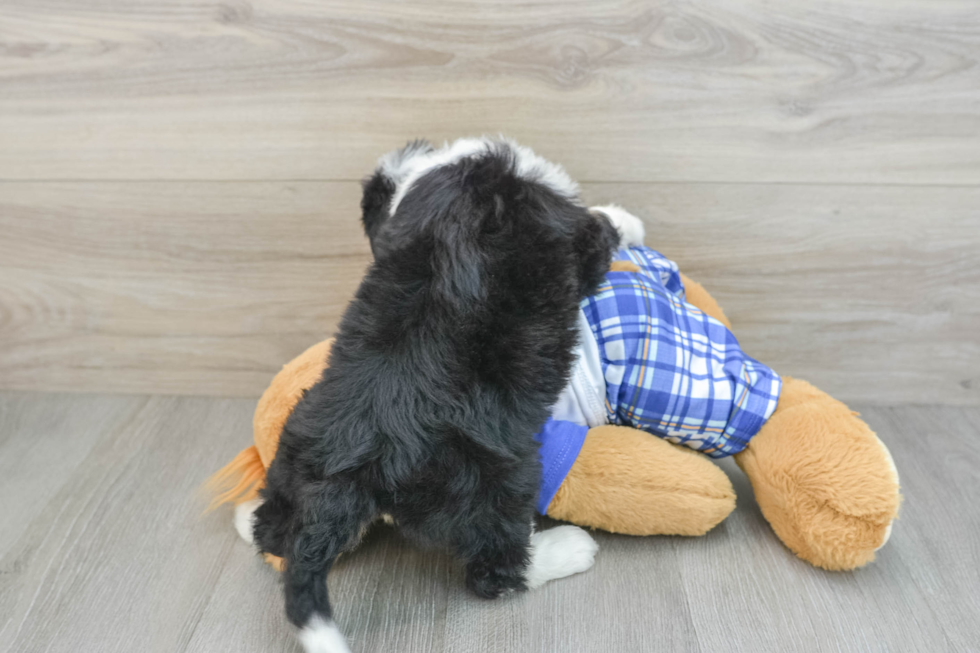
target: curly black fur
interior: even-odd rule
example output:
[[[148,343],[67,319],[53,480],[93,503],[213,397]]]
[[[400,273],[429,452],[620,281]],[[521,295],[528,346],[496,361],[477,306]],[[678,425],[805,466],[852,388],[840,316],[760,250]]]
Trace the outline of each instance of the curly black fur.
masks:
[[[390,217],[387,210],[397,182],[382,168],[364,183],[363,218],[376,258],[342,319],[325,376],[304,395],[285,425],[256,516],[254,535],[261,550],[284,557],[287,617],[302,626],[314,615],[331,616],[324,579],[335,557],[356,544],[364,526],[386,512],[406,535],[423,544],[447,547],[465,562],[467,585],[480,596],[493,597],[505,591],[524,589],[530,535],[541,472],[534,439],[568,378],[577,336],[575,326],[579,301],[594,290],[608,268],[618,237],[611,224],[537,181],[518,176],[511,147],[497,143],[484,152],[432,170],[417,180]]]

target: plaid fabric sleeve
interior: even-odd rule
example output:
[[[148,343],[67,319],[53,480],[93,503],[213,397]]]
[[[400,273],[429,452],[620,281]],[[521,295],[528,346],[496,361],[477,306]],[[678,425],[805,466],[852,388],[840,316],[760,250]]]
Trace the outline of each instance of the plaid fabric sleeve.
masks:
[[[782,382],[776,373],[743,353],[734,335],[725,326],[684,301],[684,291],[676,265],[652,249],[641,247],[621,251],[618,258],[635,262],[642,272],[609,272],[595,295],[583,301],[582,306],[599,347],[607,388],[606,408],[610,422],[643,429],[678,444],[683,444],[717,458],[739,453],[775,410]]]
[[[669,292],[681,300],[685,300],[685,290],[682,282],[677,264],[656,251],[646,247],[637,247],[617,251],[616,260],[627,260],[634,263],[652,279],[658,282]]]

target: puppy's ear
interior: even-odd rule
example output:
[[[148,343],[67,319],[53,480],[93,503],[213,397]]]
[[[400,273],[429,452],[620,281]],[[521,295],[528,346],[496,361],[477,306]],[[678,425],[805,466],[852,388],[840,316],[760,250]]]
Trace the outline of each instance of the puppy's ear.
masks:
[[[376,169],[372,175],[362,181],[362,221],[365,232],[371,242],[372,250],[377,257],[375,237],[390,214],[391,201],[397,189],[397,185],[410,173],[413,161],[422,155],[432,152],[434,148],[429,142],[423,139],[416,139],[397,150],[391,151],[380,158]]]
[[[395,183],[386,173],[383,169],[379,168],[374,174],[362,182],[363,191],[361,200],[362,220],[365,233],[371,242],[372,248],[374,248],[374,239],[381,226],[388,217],[391,200],[396,189]]]
[[[619,234],[608,217],[601,213],[589,213],[583,210],[583,216],[575,238],[574,245],[579,262],[580,296],[583,298],[593,293],[610,267],[612,257],[619,244],[620,238]]]

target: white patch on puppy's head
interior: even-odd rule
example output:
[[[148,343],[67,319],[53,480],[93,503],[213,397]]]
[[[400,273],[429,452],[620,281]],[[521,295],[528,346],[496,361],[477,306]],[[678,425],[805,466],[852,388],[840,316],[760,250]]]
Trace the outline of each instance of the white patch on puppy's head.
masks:
[[[445,143],[442,148],[434,149],[428,143],[417,141],[402,149],[386,154],[379,159],[378,166],[394,183],[396,188],[390,204],[389,215],[394,215],[401,201],[416,182],[428,172],[447,165],[451,165],[471,156],[476,156],[496,148],[508,150],[514,157],[517,175],[529,181],[540,183],[566,199],[576,200],[579,190],[578,186],[561,166],[539,156],[526,146],[521,146],[511,139],[484,137],[475,138],[459,138],[451,144]]]
[[[434,151],[434,147],[427,141],[420,139],[412,141],[402,148],[384,154],[377,161],[376,169],[380,171],[397,185],[405,178],[410,171],[410,162],[411,162]]]
[[[433,149],[426,152],[418,152],[402,159],[396,169],[389,175],[396,185],[396,189],[391,202],[389,214],[394,215],[401,201],[417,180],[430,171],[443,166],[452,164],[458,161],[486,150],[489,144],[484,139],[470,138],[464,138],[456,140],[452,145],[446,144],[440,149]],[[384,156],[381,161],[386,161]]]
[[[557,194],[571,200],[575,200],[579,193],[579,186],[568,174],[561,165],[547,160],[541,157],[528,147],[520,145],[513,140],[501,137],[499,141],[509,146],[516,156],[518,176],[531,181],[535,181],[549,188]]]

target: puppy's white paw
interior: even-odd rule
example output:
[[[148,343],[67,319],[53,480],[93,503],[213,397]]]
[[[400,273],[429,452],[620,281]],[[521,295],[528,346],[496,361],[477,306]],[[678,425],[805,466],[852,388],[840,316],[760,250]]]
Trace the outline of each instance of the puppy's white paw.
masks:
[[[641,220],[618,205],[610,204],[608,205],[591,207],[589,211],[602,213],[608,217],[620,235],[620,247],[627,247],[642,246],[645,238],[645,228]]]
[[[534,533],[531,538],[531,561],[527,571],[526,584],[531,589],[539,587],[548,581],[583,572],[592,567],[598,546],[591,536],[582,529],[571,525],[562,525],[545,531]]]
[[[298,637],[306,653],[351,653],[343,636],[333,621],[327,621],[315,614],[300,631]]]
[[[254,514],[258,507],[262,504],[261,500],[256,499],[251,501],[243,502],[235,507],[234,524],[236,530],[243,540],[250,544],[254,544],[254,537],[253,533],[254,521]]]

